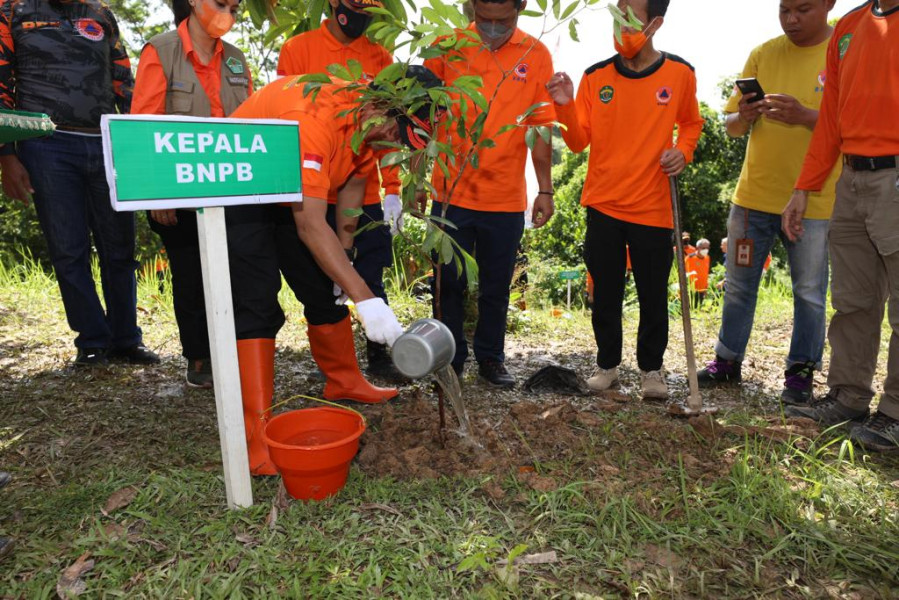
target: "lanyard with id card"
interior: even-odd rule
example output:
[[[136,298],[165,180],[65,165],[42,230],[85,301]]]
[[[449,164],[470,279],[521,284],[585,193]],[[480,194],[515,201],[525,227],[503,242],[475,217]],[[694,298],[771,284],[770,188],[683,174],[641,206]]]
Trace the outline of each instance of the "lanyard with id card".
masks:
[[[748,230],[749,210],[744,207],[744,238],[736,240],[736,265],[740,267],[749,267],[752,265],[753,251],[753,240],[748,238]]]

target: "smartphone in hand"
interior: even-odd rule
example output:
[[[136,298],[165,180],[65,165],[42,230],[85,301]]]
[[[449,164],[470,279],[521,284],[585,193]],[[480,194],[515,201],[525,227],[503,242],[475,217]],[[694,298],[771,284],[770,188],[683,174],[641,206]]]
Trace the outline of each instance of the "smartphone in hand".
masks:
[[[734,82],[740,91],[749,101],[756,102],[761,100],[764,98],[765,94],[760,84],[756,78],[744,78],[742,79],[738,79]],[[755,98],[750,98],[753,94]]]

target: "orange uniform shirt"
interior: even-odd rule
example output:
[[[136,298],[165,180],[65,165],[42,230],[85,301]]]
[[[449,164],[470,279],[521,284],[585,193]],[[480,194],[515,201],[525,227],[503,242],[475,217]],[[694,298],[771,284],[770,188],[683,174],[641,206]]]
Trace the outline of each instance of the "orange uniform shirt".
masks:
[[[702,257],[697,253],[692,253],[685,258],[685,265],[691,282],[695,291],[700,292],[704,292],[708,290],[708,283],[710,267],[710,260],[709,256]]]
[[[359,155],[353,153],[349,141],[355,127],[352,113],[341,116],[341,112],[353,109],[358,101],[358,94],[349,91],[339,82],[322,86],[316,98],[302,96],[304,85],[297,76],[278,79],[259,90],[239,107],[231,116],[235,118],[264,118],[292,120],[300,123],[300,144],[303,196],[327,199],[332,191],[339,190],[352,176],[369,176],[369,170],[373,164],[370,151],[364,144]]]
[[[870,0],[843,17],[836,26],[827,50],[826,84],[820,113],[796,188],[811,191],[821,190],[840,154],[879,156],[899,155],[899,129],[896,125],[896,116],[899,112],[899,7],[883,14],[874,1]]]
[[[462,76],[481,76],[483,85],[480,91],[488,102],[492,101],[484,126],[483,137],[493,139],[496,147],[480,150],[477,168],[467,164],[450,199],[450,204],[469,209],[491,212],[523,212],[527,206],[525,171],[527,152],[525,140],[526,127],[518,127],[497,136],[498,129],[508,124],[515,124],[518,117],[534,104],[548,103],[524,122],[528,125],[547,125],[555,120],[551,99],[545,87],[553,73],[552,60],[547,48],[538,40],[517,29],[509,41],[494,52],[480,43],[440,57],[426,60],[424,64],[449,85]],[[464,158],[472,147],[468,141],[459,139],[454,122],[440,128],[438,136],[441,141],[451,143],[454,149],[455,165],[446,160],[450,176],[446,178],[441,169],[435,167],[432,181],[440,200],[444,200],[458,177]],[[466,104],[465,123],[468,129],[483,111],[466,98],[458,98],[453,107],[455,119],[461,115],[460,103]],[[473,23],[468,30],[475,30]]]
[[[282,47],[278,61],[277,72],[279,76],[298,75],[313,73],[327,73],[327,66],[337,63],[346,66],[351,59],[359,62],[363,70],[363,76],[367,79],[372,79],[384,68],[393,62],[391,54],[382,46],[372,42],[364,35],[346,45],[337,40],[327,28],[328,20],[324,20],[320,27],[293,37],[286,41]],[[380,190],[382,186],[386,194],[398,194],[400,189],[398,167],[380,169],[380,178],[377,168],[372,172],[366,186],[364,204],[379,204],[381,200]],[[328,200],[332,204],[336,202],[336,193]],[[381,156],[391,151],[381,151]]]
[[[165,114],[166,96],[168,77],[164,71],[156,49],[148,43],[141,53],[132,99],[131,114]],[[217,39],[212,60],[207,64],[203,64],[194,50],[188,30],[188,17],[179,25],[177,30],[185,52],[210,102],[211,117],[225,117],[221,99],[221,64],[223,49],[221,41]],[[248,96],[253,93],[252,79],[248,78]]]
[[[664,53],[656,64],[641,73],[633,72],[623,65],[619,55],[588,68],[580,82],[575,101],[555,108],[559,121],[567,126],[561,133],[571,151],[580,152],[590,145],[591,150],[581,204],[623,221],[649,226],[673,228],[669,182],[660,165],[661,154],[667,149],[675,146],[673,136],[675,124],[678,128],[677,145],[690,163],[703,125],[696,96],[696,78],[692,67],[681,58]]]

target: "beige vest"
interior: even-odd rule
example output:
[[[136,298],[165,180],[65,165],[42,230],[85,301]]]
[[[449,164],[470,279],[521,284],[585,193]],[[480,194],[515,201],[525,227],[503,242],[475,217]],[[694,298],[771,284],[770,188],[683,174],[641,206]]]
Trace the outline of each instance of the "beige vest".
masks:
[[[183,45],[176,29],[153,37],[148,43],[156,50],[167,79],[166,114],[205,117],[211,116],[211,106],[205,91],[196,75],[193,66],[184,53]],[[236,47],[222,40],[223,50],[221,65],[221,76],[220,97],[225,115],[230,115],[248,96],[247,91],[251,74],[243,53]]]

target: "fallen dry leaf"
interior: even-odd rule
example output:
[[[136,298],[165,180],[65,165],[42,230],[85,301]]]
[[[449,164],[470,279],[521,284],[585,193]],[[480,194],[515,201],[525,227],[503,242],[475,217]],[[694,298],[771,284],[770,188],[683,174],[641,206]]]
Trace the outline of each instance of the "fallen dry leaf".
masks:
[[[80,595],[86,591],[86,584],[81,577],[87,572],[92,569],[95,563],[93,560],[89,560],[90,553],[86,552],[79,557],[72,565],[63,570],[56,587],[57,594],[62,598],[67,598]]]
[[[581,412],[576,415],[576,419],[578,423],[586,427],[598,427],[602,425],[603,421],[597,416],[591,413]]]
[[[563,409],[565,405],[560,405],[551,408],[541,413],[540,418],[543,420],[553,417],[558,416]]]
[[[274,531],[276,527],[279,514],[279,510],[276,504],[273,504],[270,513],[266,519],[265,523],[270,530]]]
[[[113,493],[108,499],[105,506],[101,511],[106,517],[110,513],[129,505],[135,498],[138,492],[137,488],[129,486],[130,487],[123,488]]]
[[[386,512],[402,517],[402,513],[398,510],[388,505],[379,503],[368,503],[358,506],[362,510],[377,510]]]
[[[677,569],[683,562],[679,556],[667,548],[654,545],[655,544],[648,544],[645,550],[647,559],[652,562],[666,568]]]
[[[291,498],[284,485],[283,479],[282,479],[275,497],[273,503],[282,512],[287,510],[290,506]]]
[[[235,539],[240,543],[250,547],[258,545],[259,541],[251,535],[247,533],[242,532],[236,534]]]
[[[526,484],[532,489],[536,491],[544,492],[555,491],[558,487],[558,483],[553,478],[541,476],[534,473],[523,473],[518,476],[519,480]]]
[[[558,562],[558,557],[556,551],[549,551],[547,552],[524,555],[516,557],[513,562],[514,565],[529,565],[554,563]],[[508,564],[508,561],[504,559],[498,562],[499,565],[503,565]]]
[[[105,524],[103,528],[104,534],[111,540],[116,540],[122,538],[126,533],[126,528],[119,524],[113,521]]]
[[[483,486],[483,490],[491,499],[496,500],[501,500],[506,497],[506,493],[500,485],[492,481]]]

